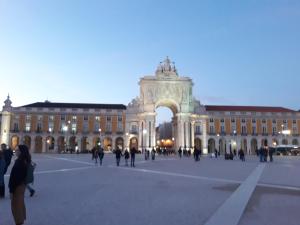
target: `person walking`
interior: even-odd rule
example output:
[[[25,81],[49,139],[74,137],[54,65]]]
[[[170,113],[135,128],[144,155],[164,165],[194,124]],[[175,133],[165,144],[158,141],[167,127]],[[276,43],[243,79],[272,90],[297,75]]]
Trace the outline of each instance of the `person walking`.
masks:
[[[125,149],[124,155],[125,161],[125,166],[128,166],[128,160],[130,156],[128,149]]]
[[[156,151],[153,147],[151,153],[152,161],[156,160],[155,159],[155,157]]]
[[[93,152],[94,157],[93,157],[95,160],[95,165],[97,165],[98,161],[98,153],[99,151],[97,147],[92,148],[94,149]]]
[[[273,162],[273,160],[274,148],[269,148],[269,154],[270,162]]]
[[[130,151],[131,159],[131,167],[135,167],[135,163],[134,165],[135,162],[135,158],[136,150],[134,146]]]
[[[180,147],[178,151],[179,157],[182,158],[182,148]]]
[[[104,151],[102,147],[100,147],[98,152],[100,164],[101,167],[103,161],[104,155]]]
[[[0,151],[0,198],[4,198],[5,196],[5,184],[4,179],[6,164],[4,157],[3,151],[1,149]]]
[[[24,200],[24,196],[26,185],[27,169],[29,164],[31,164],[31,157],[29,153],[29,151],[26,145],[19,145],[16,150],[16,152],[17,158],[11,171],[9,182],[9,189],[11,197],[11,208],[14,219],[16,225],[19,225],[23,224],[26,219],[26,209]]]
[[[119,148],[118,146],[115,152],[116,158],[116,162],[117,166],[119,166],[121,157],[122,156],[122,152]]]

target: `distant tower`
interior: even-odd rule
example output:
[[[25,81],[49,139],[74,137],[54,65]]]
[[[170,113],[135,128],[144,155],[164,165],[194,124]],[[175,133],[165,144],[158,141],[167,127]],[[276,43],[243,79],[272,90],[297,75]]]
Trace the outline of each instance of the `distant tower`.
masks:
[[[1,129],[1,143],[5,143],[5,144],[9,145],[10,126],[11,117],[12,113],[12,102],[10,99],[9,95],[8,94],[6,101],[5,99],[4,104],[2,112]]]

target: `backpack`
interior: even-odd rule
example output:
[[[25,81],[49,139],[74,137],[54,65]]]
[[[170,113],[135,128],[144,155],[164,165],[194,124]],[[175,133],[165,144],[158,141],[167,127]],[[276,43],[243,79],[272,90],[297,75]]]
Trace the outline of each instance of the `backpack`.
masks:
[[[25,181],[26,184],[29,184],[34,182],[34,174],[35,164],[31,162],[27,167],[27,173]]]

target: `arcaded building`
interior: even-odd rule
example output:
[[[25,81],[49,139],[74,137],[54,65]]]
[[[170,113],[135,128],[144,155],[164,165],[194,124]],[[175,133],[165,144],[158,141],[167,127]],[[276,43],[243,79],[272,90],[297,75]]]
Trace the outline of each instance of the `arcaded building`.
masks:
[[[173,148],[177,149],[180,147],[192,150],[196,147],[202,149],[204,154],[212,152],[216,149],[222,153],[242,149],[248,154],[254,154],[256,149],[264,145],[272,146],[285,145],[299,146],[300,138],[300,112],[282,107],[248,106],[224,106],[204,105],[193,96],[193,81],[188,77],[179,75],[175,66],[167,57],[157,68],[154,75],[143,76],[140,80],[140,95],[133,99],[127,106],[120,104],[96,104],[39,102],[18,107],[13,107],[9,97],[5,100],[1,116],[1,142],[6,143],[13,148],[20,143],[27,144],[32,152],[62,152],[70,149],[81,152],[89,150],[95,146],[100,145],[107,151],[118,147],[122,149],[135,147],[140,150],[156,147],[158,143],[156,132],[156,108],[161,107],[169,107],[173,113],[172,122],[172,140]]]

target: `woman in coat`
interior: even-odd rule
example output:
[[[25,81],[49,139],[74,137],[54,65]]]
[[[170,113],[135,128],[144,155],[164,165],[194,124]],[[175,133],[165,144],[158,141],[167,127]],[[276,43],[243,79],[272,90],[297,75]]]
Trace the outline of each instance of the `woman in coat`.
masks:
[[[12,212],[15,222],[16,225],[20,225],[23,224],[26,219],[26,211],[24,199],[24,195],[26,186],[26,182],[27,170],[28,166],[31,162],[31,157],[28,150],[27,146],[23,145],[19,145],[16,151],[17,158],[11,172],[10,176],[9,185],[9,189],[11,196],[11,206]]]

